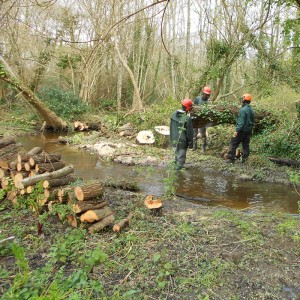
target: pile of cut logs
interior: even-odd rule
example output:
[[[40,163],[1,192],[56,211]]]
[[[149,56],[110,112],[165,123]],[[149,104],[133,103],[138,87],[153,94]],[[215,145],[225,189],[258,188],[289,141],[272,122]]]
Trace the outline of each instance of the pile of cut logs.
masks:
[[[74,227],[81,226],[88,229],[89,233],[98,232],[107,226],[113,225],[113,230],[117,232],[127,225],[132,215],[116,224],[114,224],[114,213],[108,205],[107,201],[103,198],[104,188],[104,184],[100,181],[96,181],[75,185],[74,169],[73,165],[66,165],[61,159],[61,155],[57,154],[50,154],[44,151],[39,147],[34,148],[28,152],[12,138],[7,138],[0,141],[0,178],[1,188],[6,192],[6,198],[14,204],[18,204],[18,198],[21,194],[24,197],[31,194],[36,196],[36,205],[34,205],[33,210],[39,209],[39,213],[46,211],[53,211],[54,206],[58,204],[64,204],[69,206],[71,213],[66,218],[69,224]],[[40,183],[40,189],[38,194],[33,194],[37,183]]]

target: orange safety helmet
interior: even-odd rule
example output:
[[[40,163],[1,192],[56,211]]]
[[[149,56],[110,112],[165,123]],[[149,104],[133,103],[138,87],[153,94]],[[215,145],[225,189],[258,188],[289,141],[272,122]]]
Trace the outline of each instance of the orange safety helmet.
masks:
[[[191,99],[185,99],[181,101],[182,105],[183,107],[184,105],[186,112],[187,110],[187,112],[191,110],[192,108],[193,103]]]
[[[243,100],[250,101],[252,100],[252,96],[249,94],[244,94],[242,97]]]
[[[211,88],[208,86],[204,86],[202,92],[209,95],[211,94]]]

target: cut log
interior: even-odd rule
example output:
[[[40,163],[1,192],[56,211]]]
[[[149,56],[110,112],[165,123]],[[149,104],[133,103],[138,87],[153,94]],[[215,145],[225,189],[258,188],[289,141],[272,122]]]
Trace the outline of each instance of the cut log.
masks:
[[[19,172],[23,170],[25,170],[24,167],[23,163],[22,162],[18,162],[16,168],[18,172]]]
[[[44,196],[40,196],[42,197],[38,197],[37,202],[38,206],[41,207],[45,206],[45,205],[48,201],[49,198]]]
[[[72,204],[72,206],[73,212],[77,213],[81,213],[85,212],[89,210],[94,210],[99,209],[104,207],[109,203],[105,200],[103,200],[99,202],[91,201],[82,201],[75,203],[77,204]]]
[[[76,179],[74,175],[72,174],[68,175],[68,176],[56,179],[49,180],[45,180],[43,183],[43,187],[46,188],[51,188],[55,187],[64,186],[76,181]]]
[[[72,215],[67,215],[66,218],[69,225],[71,225],[71,226],[76,228],[78,225],[76,217]]]
[[[10,171],[9,170],[5,170],[1,168],[0,169],[0,179],[1,179],[5,177],[10,176]]]
[[[26,193],[29,194],[33,192],[33,187],[32,186],[28,186],[26,189]]]
[[[59,154],[49,154],[46,152],[44,152],[40,154],[29,154],[31,153],[19,154],[17,157],[17,161],[20,162],[29,162],[31,166],[33,166],[37,163],[43,163],[56,162],[61,160],[61,155]]]
[[[16,170],[17,164],[19,162],[15,161],[11,161],[9,164],[9,168],[12,170]]]
[[[140,191],[140,188],[136,182],[128,182],[124,180],[117,181],[113,181],[109,180],[110,181],[103,181],[104,186],[107,187],[111,187],[115,188],[120,189],[131,191],[136,191],[134,192]]]
[[[57,200],[61,203],[66,203],[71,200],[73,196],[71,195],[69,195],[73,193],[74,188],[69,186],[67,186],[65,187],[56,189],[53,191],[52,192],[52,198],[56,199]]]
[[[84,213],[80,216],[80,221],[83,222],[88,222],[90,223],[101,220],[108,216],[113,214],[113,211],[109,208],[111,207],[106,206],[106,207],[100,209],[94,210],[89,210]]]
[[[35,165],[35,171],[41,173],[50,172],[58,170],[63,168],[64,166],[65,168],[65,163],[61,161],[57,161],[59,162],[47,163],[40,163]]]
[[[48,198],[50,197],[50,191],[48,189],[44,189],[44,195],[47,199]]]
[[[18,174],[15,174],[14,180],[14,184],[16,188],[22,189],[25,188],[25,187],[21,185],[22,182],[24,178],[23,177],[21,173],[16,173]]]
[[[37,172],[35,170],[31,170],[28,175],[28,177],[36,176],[37,174]]]
[[[65,176],[74,172],[74,166],[70,164],[70,165],[56,171],[51,172],[33,176],[26,178],[20,183],[20,187],[23,188],[24,188],[30,185],[34,185],[36,183],[40,181],[46,180],[55,179]]]
[[[12,144],[16,144],[16,138],[14,137],[6,137],[0,140],[0,149],[1,149],[7,146]]]
[[[77,200],[82,201],[89,200],[93,198],[96,198],[103,195],[104,189],[104,187],[101,181],[96,181],[89,184],[87,184],[83,186],[79,186],[75,187],[74,192],[77,199]]]
[[[9,180],[6,178],[2,178],[1,181],[1,188],[4,190],[8,189],[9,184]]]
[[[43,151],[41,147],[35,147],[33,148],[29,151],[26,153],[29,155],[35,155],[39,154]]]
[[[88,230],[90,234],[92,234],[100,231],[106,227],[110,225],[114,222],[114,216],[113,214],[106,217],[100,221],[96,223],[91,226],[90,226]]]
[[[61,159],[61,155],[59,154],[50,154],[43,152],[45,153],[43,153],[39,155],[35,155],[31,156],[30,161],[35,164],[46,163],[50,163],[59,162]]]
[[[128,217],[120,221],[113,226],[113,231],[116,232],[120,232],[121,230],[122,229],[129,225],[130,220],[133,218],[133,213],[131,213],[127,216]]]
[[[17,191],[11,191],[7,193],[7,199],[12,202],[15,198],[16,200],[17,195]]]
[[[269,160],[279,165],[284,165],[297,168],[300,168],[300,161],[284,158],[276,157],[275,157],[268,157]]]
[[[30,166],[29,162],[25,162],[24,165],[25,172],[26,171],[30,171],[31,169],[31,164]]]
[[[0,160],[0,168],[5,169],[3,170],[8,170],[9,169],[9,165],[7,161],[3,160]]]

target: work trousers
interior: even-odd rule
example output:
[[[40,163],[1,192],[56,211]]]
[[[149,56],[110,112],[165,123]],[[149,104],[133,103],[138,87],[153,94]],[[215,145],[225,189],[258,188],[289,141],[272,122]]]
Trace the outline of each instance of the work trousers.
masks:
[[[240,143],[242,143],[243,152],[242,159],[245,160],[248,158],[250,150],[249,146],[250,144],[251,131],[246,131],[248,132],[239,132],[237,136],[236,137],[232,137],[230,143],[228,152],[228,156],[230,160],[235,160],[236,150]]]
[[[198,147],[198,133],[200,133],[201,139],[203,140],[202,147],[202,148],[205,152],[207,144],[207,143],[206,126],[199,128],[194,128],[193,146],[193,148],[195,151]]]
[[[186,160],[187,148],[184,148],[176,146],[175,151],[175,164],[176,170],[178,170],[182,169],[184,165]]]

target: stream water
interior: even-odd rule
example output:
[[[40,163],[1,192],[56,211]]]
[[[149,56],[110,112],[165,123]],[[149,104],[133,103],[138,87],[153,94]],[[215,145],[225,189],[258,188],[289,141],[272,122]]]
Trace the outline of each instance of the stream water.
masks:
[[[300,201],[300,197],[293,187],[279,184],[274,184],[238,181],[231,177],[226,177],[217,174],[205,173],[198,169],[188,169],[182,174],[180,174],[178,187],[176,193],[194,199],[193,202],[206,205],[229,207],[235,209],[245,209],[251,211],[274,212],[281,212],[294,214],[298,214],[298,206],[297,202]],[[164,194],[164,186],[167,170],[162,167],[145,167],[127,166],[120,164],[106,162],[99,159],[97,155],[82,149],[78,149],[72,146],[60,144],[57,140],[58,134],[52,133],[48,133],[43,135],[27,135],[19,138],[25,149],[29,150],[37,146],[41,147],[46,151],[50,153],[61,153],[63,161],[67,164],[73,164],[75,169],[75,176],[85,179],[96,179],[105,180],[109,179],[118,180],[126,179],[128,181],[135,181],[144,193],[153,194],[159,196]]]

